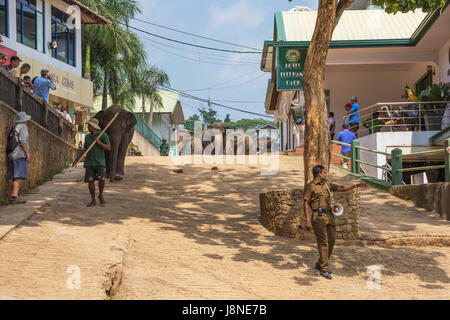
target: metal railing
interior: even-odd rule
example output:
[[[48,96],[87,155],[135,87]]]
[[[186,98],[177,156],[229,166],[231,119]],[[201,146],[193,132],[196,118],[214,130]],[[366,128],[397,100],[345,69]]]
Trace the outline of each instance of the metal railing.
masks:
[[[359,137],[365,136],[377,132],[410,131],[440,131],[445,123],[450,122],[450,115],[444,113],[448,101],[433,101],[429,102],[386,102],[378,103],[348,114],[343,117],[343,121],[350,124],[350,129]],[[358,123],[350,123],[350,117],[355,114],[359,114]]]
[[[156,148],[159,150],[162,143],[162,139],[146,124],[140,116],[136,115],[136,113],[127,105],[125,105],[125,108],[134,115],[137,121],[135,128],[140,134]]]
[[[358,140],[354,140],[349,144],[348,144],[333,140],[333,144],[349,146],[351,147],[351,157],[344,156],[341,154],[333,153],[331,154],[350,161],[351,161],[351,172],[360,175],[394,185],[400,185],[405,184],[403,180],[403,172],[434,170],[437,169],[444,169],[445,173],[445,181],[450,183],[450,154],[447,150],[450,146],[450,139],[447,139],[443,148],[439,149],[414,153],[403,155],[401,149],[396,148],[389,153],[384,152],[363,147],[360,146],[360,142]],[[429,154],[441,153],[444,152],[444,165],[423,166],[419,167],[403,168],[403,159],[405,155],[409,157],[413,156]],[[391,160],[392,166],[386,163],[386,164],[382,166],[364,161],[360,159],[360,150],[380,154],[387,156],[391,156]],[[384,170],[383,175],[387,178],[384,181],[361,173],[360,163],[362,164]],[[390,174],[391,179],[388,178]]]

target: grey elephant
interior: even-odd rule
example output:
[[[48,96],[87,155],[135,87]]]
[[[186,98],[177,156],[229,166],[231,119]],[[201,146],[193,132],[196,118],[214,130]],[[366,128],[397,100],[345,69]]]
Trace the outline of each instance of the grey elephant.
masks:
[[[125,157],[126,157],[128,147],[134,135],[134,128],[137,122],[134,114],[125,110],[119,105],[112,105],[106,109],[97,113],[94,118],[98,119],[101,129],[105,128],[115,115],[119,112],[118,116],[116,119],[106,131],[109,137],[111,145],[111,151],[107,152],[106,157],[106,173],[109,178],[112,183],[115,180],[122,180],[124,176]]]

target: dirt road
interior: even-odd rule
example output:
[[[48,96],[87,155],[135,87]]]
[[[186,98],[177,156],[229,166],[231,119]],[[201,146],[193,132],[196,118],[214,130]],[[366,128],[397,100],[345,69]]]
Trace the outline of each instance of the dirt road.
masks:
[[[450,298],[450,251],[448,247],[430,246],[351,246],[338,243],[332,258],[333,280],[326,280],[313,268],[318,256],[315,244],[275,236],[259,224],[259,193],[275,189],[295,188],[303,185],[301,157],[280,156],[280,169],[276,175],[261,175],[259,164],[221,164],[175,165],[166,158],[127,158],[126,179],[119,183],[107,184],[107,207],[85,208],[88,197],[87,186],[75,181],[68,191],[49,201],[39,212],[4,237],[0,242],[0,298],[86,298],[101,299],[106,297],[105,289],[115,299],[444,299]],[[363,192],[361,216],[361,230],[366,239],[386,239],[405,236],[418,238],[423,236],[450,237],[449,224],[436,216],[376,189],[371,188]],[[366,284],[368,266],[378,266],[381,272],[381,288],[369,290]],[[67,271],[69,266],[78,266],[80,271],[80,288],[68,288],[67,279],[74,274]],[[333,169],[332,174],[337,182],[352,182],[353,178]],[[121,271],[122,277],[120,287],[110,279]],[[175,168],[183,168],[183,174],[170,172]],[[211,166],[217,166],[219,170],[211,170]]]

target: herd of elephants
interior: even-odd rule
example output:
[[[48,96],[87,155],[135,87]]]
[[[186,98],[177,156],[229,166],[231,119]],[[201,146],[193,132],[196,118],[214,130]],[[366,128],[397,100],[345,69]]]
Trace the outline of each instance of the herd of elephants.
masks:
[[[178,146],[179,154],[186,154],[186,148],[190,147],[192,152],[187,154],[204,154],[213,155],[217,146],[222,146],[222,154],[229,155],[242,155],[257,154],[260,145],[264,143],[266,150],[270,150],[271,146],[271,140],[267,137],[264,142],[259,141],[256,143],[252,137],[240,130],[232,130],[222,122],[214,122],[202,131],[201,137],[196,138],[189,133],[184,132],[178,134]],[[111,145],[111,150],[107,152],[106,159],[106,173],[111,182],[118,180],[122,180],[124,176],[125,158],[127,154],[128,146],[132,140],[134,133],[134,128],[137,122],[134,114],[125,110],[119,105],[113,105],[99,112],[93,117],[98,119],[101,128],[104,129],[117,113],[120,113],[115,120],[106,131],[109,137]]]

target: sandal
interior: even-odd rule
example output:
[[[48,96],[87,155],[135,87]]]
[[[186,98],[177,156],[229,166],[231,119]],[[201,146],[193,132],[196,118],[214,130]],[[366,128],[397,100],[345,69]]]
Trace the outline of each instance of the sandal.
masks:
[[[9,203],[12,204],[25,204],[26,202],[25,200],[21,200],[18,198],[10,198]]]

